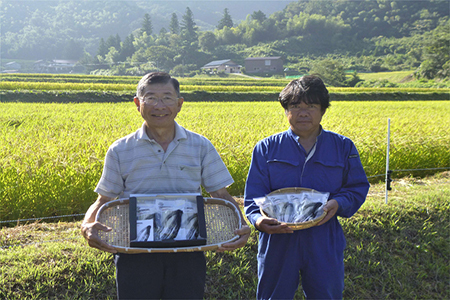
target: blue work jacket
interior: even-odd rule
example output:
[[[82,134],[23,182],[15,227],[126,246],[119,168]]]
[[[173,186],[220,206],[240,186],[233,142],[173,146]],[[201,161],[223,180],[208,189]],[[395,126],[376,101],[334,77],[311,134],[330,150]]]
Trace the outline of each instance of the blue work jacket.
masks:
[[[261,215],[259,208],[252,199],[265,196],[276,189],[290,187],[302,187],[330,193],[329,199],[334,199],[338,202],[339,207],[336,215],[342,217],[351,217],[361,206],[364,202],[369,189],[369,184],[357,150],[354,144],[349,138],[321,128],[321,134],[317,137],[315,145],[308,154],[298,141],[298,137],[291,129],[268,137],[257,143],[253,151],[252,160],[245,187],[245,212],[248,219],[253,225]]]

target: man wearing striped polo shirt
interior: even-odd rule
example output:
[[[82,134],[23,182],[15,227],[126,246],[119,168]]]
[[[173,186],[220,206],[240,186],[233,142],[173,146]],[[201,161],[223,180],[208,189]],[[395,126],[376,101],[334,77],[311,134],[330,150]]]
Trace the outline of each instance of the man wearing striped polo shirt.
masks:
[[[216,150],[208,139],[184,128],[175,122],[175,118],[180,111],[184,100],[180,95],[179,82],[166,73],[155,72],[147,74],[140,80],[134,101],[144,120],[143,126],[135,132],[114,142],[107,151],[103,173],[95,191],[99,196],[87,211],[82,227],[82,232],[91,247],[115,254],[117,292],[119,299],[203,299],[206,273],[206,262],[203,252],[132,254],[117,253],[115,249],[98,238],[98,230],[110,230],[107,227],[95,221],[95,216],[99,208],[105,203],[118,197],[125,198],[133,194],[176,193],[201,193],[201,185],[212,197],[226,199],[238,205],[225,188],[234,182],[231,176]],[[234,250],[245,245],[250,233],[249,227],[245,225],[235,233],[241,236],[237,241],[223,245],[218,251]]]

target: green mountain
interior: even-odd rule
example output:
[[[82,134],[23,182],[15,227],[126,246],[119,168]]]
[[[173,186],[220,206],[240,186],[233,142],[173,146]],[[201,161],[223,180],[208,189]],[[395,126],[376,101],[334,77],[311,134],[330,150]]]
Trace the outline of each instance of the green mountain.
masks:
[[[78,48],[86,49],[90,54],[96,54],[100,38],[106,39],[111,35],[118,35],[124,38],[141,27],[143,17],[147,13],[151,16],[154,33],[159,33],[162,28],[168,29],[172,13],[176,13],[180,19],[188,6],[193,12],[195,21],[200,30],[214,30],[222,16],[224,9],[228,8],[235,22],[240,22],[255,10],[261,10],[268,15],[285,7],[290,1],[257,1],[253,0],[235,1],[218,1],[214,0],[204,1],[147,1],[73,0],[28,0],[24,1],[9,0],[0,2],[1,54],[2,58],[26,59],[59,58],[67,57],[67,52],[74,52],[65,48],[74,44],[70,41],[75,41]]]
[[[31,0],[27,1],[0,1],[1,39],[1,59],[78,59],[88,72],[107,74],[137,75],[156,69],[184,75],[196,72],[205,64],[213,60],[231,59],[242,66],[246,57],[281,56],[285,66],[297,73],[327,69],[331,66],[339,71],[342,83],[342,70],[370,71],[419,69],[419,73],[428,78],[450,76],[450,6],[448,0],[359,0],[239,1],[120,1],[94,0],[48,1]]]

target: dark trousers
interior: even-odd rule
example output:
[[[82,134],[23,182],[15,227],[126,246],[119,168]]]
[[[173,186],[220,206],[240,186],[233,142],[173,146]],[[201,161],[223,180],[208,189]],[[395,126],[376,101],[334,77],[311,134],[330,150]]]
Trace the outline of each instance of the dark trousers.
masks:
[[[203,299],[206,275],[206,260],[203,252],[186,252],[184,253],[169,253],[127,254],[119,253],[115,255],[117,294],[119,299]]]

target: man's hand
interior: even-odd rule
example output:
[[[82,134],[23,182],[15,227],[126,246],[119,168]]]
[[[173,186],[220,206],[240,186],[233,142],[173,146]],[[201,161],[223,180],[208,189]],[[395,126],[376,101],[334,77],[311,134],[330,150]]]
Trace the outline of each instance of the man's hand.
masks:
[[[107,231],[111,231],[111,228],[108,227],[98,222],[94,222],[92,223],[85,223],[81,224],[81,232],[88,243],[90,247],[96,248],[100,250],[112,253],[117,253],[116,249],[110,245],[104,242],[99,238],[98,233],[99,230]]]
[[[323,209],[327,213],[323,220],[322,220],[315,226],[319,226],[329,221],[336,213],[339,207],[339,205],[337,201],[333,199],[330,199],[326,204]]]
[[[114,199],[106,196],[104,196],[99,194],[97,200],[91,205],[86,213],[84,220],[81,226],[81,232],[84,237],[88,242],[89,246],[96,248],[100,250],[115,253],[117,252],[113,247],[106,243],[100,240],[98,233],[99,230],[106,231],[110,231],[110,228],[94,220],[100,206]]]
[[[83,223],[81,226],[81,230],[84,237],[87,241],[89,246],[104,251],[112,253],[116,253],[117,251],[115,248],[108,244],[104,242],[99,238],[98,233],[99,230],[106,231],[111,231],[112,229],[98,222],[94,222],[92,223]]]
[[[216,250],[217,252],[230,251],[242,247],[246,244],[251,232],[251,230],[244,220],[244,217],[241,211],[239,204],[235,200],[228,192],[225,187],[210,193],[211,197],[216,198],[225,199],[233,203],[236,207],[241,217],[242,225],[241,229],[235,230],[237,231],[233,232],[241,237],[236,241],[224,244]]]
[[[255,225],[256,229],[269,234],[293,233],[293,230],[285,224],[280,223],[280,222],[275,219],[266,217],[264,216],[260,216],[262,217],[258,218]]]
[[[251,230],[249,226],[245,225],[246,226],[242,226],[242,228],[235,231],[234,232],[235,234],[240,236],[239,239],[233,242],[226,243],[222,245],[215,251],[219,252],[230,251],[243,247],[247,242],[251,232]]]

